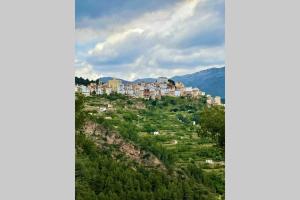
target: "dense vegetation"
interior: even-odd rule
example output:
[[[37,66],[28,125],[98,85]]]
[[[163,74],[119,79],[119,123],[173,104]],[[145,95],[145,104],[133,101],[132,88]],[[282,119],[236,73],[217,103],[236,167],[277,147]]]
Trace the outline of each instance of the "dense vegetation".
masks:
[[[76,111],[75,115],[76,127],[76,199],[104,199],[199,199],[224,199],[224,140],[225,136],[224,115],[224,107],[214,107],[208,108],[205,103],[205,98],[197,99],[164,97],[160,100],[153,100],[133,99],[117,94],[86,97],[76,95]],[[108,132],[116,132],[126,141],[133,143],[139,148],[156,156],[165,166],[166,170],[148,167],[136,162],[125,156],[112,156],[119,148],[115,145],[98,146],[93,138],[85,134],[84,124],[91,119]],[[99,112],[99,107],[111,104],[112,108],[104,112]],[[213,165],[204,161],[209,159],[214,160]],[[154,136],[155,131],[160,133]]]
[[[86,86],[90,84],[91,83],[96,83],[96,81],[82,78],[83,77],[75,77],[75,84],[81,85],[85,85]]]

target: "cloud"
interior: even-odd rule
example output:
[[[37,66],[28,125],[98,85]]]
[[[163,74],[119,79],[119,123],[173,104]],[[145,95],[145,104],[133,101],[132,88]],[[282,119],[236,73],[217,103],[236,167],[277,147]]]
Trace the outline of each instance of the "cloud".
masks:
[[[75,0],[75,12],[76,26],[81,27],[90,26],[89,21],[93,21],[93,19],[113,18],[115,22],[116,21],[127,21],[138,17],[142,14],[146,12],[150,12],[154,11],[158,9],[165,9],[172,5],[181,0],[151,0],[147,1],[135,0],[126,1],[122,0],[111,0],[107,1],[99,0]]]
[[[162,65],[164,69],[182,68],[189,68],[202,65],[202,66],[209,65],[217,65],[215,64],[222,65],[224,62],[224,48],[220,47],[202,48],[174,49],[166,48],[161,45],[156,46],[150,51],[143,55],[137,59],[135,64],[136,66],[155,67],[159,67],[159,69]]]
[[[106,41],[101,43],[97,43],[95,47],[88,52],[89,55],[88,60],[94,64],[120,64],[124,62],[132,62],[134,58],[142,52],[146,46],[146,42],[142,42],[144,39],[143,34],[144,30],[136,28],[134,29],[129,29],[124,32],[111,35],[113,36],[108,37]]]
[[[107,75],[111,75],[127,79],[146,77],[151,77],[164,74],[171,76],[190,72],[211,66],[224,66],[224,0],[201,0],[169,1],[160,7],[158,1],[153,1],[149,4],[141,5],[136,1],[132,1],[128,4],[122,3],[122,8],[119,13],[115,13],[117,8],[112,8],[110,3],[107,4],[108,10],[101,14],[97,14],[97,12],[84,15],[80,13],[76,24],[81,24],[76,29],[77,41],[78,47],[76,51],[77,56],[93,67],[93,69]],[[133,13],[129,17],[128,12]],[[105,6],[102,2],[100,6]]]
[[[75,75],[76,77],[80,77],[91,80],[95,80],[99,78],[100,77],[100,73],[95,71],[92,66],[84,62],[78,61],[80,60],[75,60],[75,67],[76,65],[75,71]]]

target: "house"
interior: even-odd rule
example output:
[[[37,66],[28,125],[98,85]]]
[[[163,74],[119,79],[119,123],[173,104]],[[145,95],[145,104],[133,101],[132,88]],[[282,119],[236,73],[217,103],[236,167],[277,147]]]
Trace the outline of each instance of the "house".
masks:
[[[167,95],[170,96],[175,96],[175,89],[174,91],[172,90],[168,90],[168,91]]]
[[[144,89],[144,95],[143,93],[144,98],[149,99],[150,97],[150,90],[148,89]]]
[[[176,82],[175,85],[176,89],[180,89],[179,90],[184,88],[185,87],[183,83],[181,82]]]
[[[125,93],[126,94],[130,96],[134,96],[134,91],[132,89],[128,88]]]
[[[154,130],[153,135],[159,135],[159,131],[155,131]]]
[[[175,90],[175,96],[177,97],[181,96],[181,91],[179,90]]]
[[[107,110],[107,108],[102,106],[100,106],[100,110],[99,108],[100,112],[106,112]]]
[[[212,105],[213,103],[213,99],[210,95],[206,95],[207,97],[207,101],[206,101],[208,105]]]
[[[96,92],[97,95],[102,95],[103,93],[103,92],[102,88],[98,86]]]
[[[166,77],[159,77],[157,80],[158,83],[167,83],[168,82],[168,78]]]
[[[220,96],[216,96],[214,99],[214,104],[217,105],[221,105],[221,97]]]
[[[213,164],[213,160],[206,160],[205,162],[209,164]]]
[[[196,98],[200,96],[200,90],[197,88],[193,88],[192,91],[192,95],[195,99]]]
[[[184,92],[184,96],[190,96],[191,98],[193,91],[192,87],[186,87]]]
[[[82,93],[82,94],[86,96],[90,96],[90,92],[87,86],[81,85],[80,84],[79,89],[78,91]]]

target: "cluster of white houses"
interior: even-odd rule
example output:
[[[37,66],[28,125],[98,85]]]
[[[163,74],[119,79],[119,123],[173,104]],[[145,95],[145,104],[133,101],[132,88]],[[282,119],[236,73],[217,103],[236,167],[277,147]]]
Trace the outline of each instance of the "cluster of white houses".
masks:
[[[159,99],[163,96],[172,96],[176,97],[185,96],[194,98],[198,98],[206,95],[207,99],[207,103],[211,105],[222,105],[220,96],[212,97],[201,91],[197,88],[185,87],[183,83],[179,82],[173,83],[169,81],[167,77],[160,77],[154,82],[149,83],[144,82],[134,83],[122,83],[122,81],[117,79],[113,79],[104,84],[100,83],[91,83],[87,86],[81,85],[75,85],[75,92],[79,92],[87,96],[88,96],[94,93],[100,95],[105,94],[109,95],[112,93],[117,93],[133,97],[134,98],[155,99]]]

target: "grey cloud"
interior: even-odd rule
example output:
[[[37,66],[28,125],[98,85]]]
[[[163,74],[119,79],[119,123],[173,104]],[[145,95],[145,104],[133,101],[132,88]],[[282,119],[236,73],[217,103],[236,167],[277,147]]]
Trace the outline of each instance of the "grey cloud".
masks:
[[[215,0],[213,1],[201,1],[191,12],[188,7],[182,12],[176,13],[175,7],[169,8],[165,10],[159,8],[161,13],[157,13],[148,11],[149,15],[141,14],[146,11],[142,9],[140,14],[135,13],[137,18],[130,21],[125,21],[133,18],[119,18],[123,14],[117,15],[112,13],[86,16],[83,13],[78,23],[87,30],[87,37],[82,39],[81,42],[89,41],[98,39],[91,51],[85,58],[86,62],[93,65],[94,69],[106,74],[115,74],[121,76],[120,78],[133,77],[137,77],[144,73],[142,77],[168,73],[175,74],[192,71],[203,67],[219,65],[224,65],[224,0]],[[126,33],[133,29],[140,29],[141,31]],[[125,6],[122,12],[126,13],[129,9]],[[81,53],[81,48],[76,50]],[[84,30],[81,27],[76,30]],[[151,20],[153,16],[155,20]],[[87,40],[90,36],[91,40]]]

